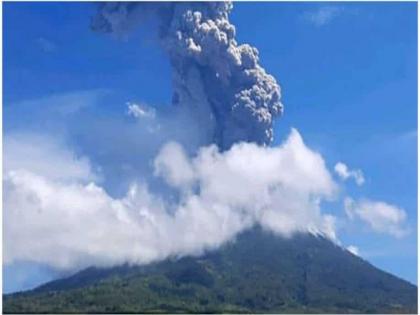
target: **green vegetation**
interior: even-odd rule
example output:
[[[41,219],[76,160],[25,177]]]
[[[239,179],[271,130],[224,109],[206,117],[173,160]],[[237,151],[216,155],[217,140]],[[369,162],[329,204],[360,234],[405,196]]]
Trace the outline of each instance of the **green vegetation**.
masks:
[[[380,270],[323,238],[309,235],[298,235],[290,239],[281,238],[257,229],[241,234],[236,241],[203,256],[169,260],[144,267],[121,266],[109,269],[89,268],[69,278],[51,282],[32,291],[3,296],[4,313],[256,313],[417,313],[417,287]]]

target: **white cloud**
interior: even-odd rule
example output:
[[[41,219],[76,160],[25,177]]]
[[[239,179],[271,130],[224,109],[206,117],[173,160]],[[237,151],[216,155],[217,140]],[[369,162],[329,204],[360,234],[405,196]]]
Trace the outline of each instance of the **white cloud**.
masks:
[[[168,143],[155,158],[155,173],[168,183],[177,198],[165,198],[149,190],[146,184],[134,183],[123,198],[113,198],[100,186],[77,179],[43,174],[44,169],[23,163],[22,167],[8,168],[4,176],[4,258],[6,263],[22,260],[44,263],[62,269],[72,269],[95,265],[105,266],[123,263],[145,263],[175,255],[198,254],[207,249],[216,247],[232,238],[238,233],[254,224],[258,224],[283,236],[289,236],[296,232],[320,233],[335,239],[334,217],[322,214],[319,205],[322,200],[333,198],[337,190],[321,156],[307,148],[297,130],[293,130],[287,141],[281,146],[270,148],[244,143],[236,144],[228,151],[220,153],[215,146],[204,147],[191,159],[178,143]],[[80,160],[63,158],[68,168],[79,166]],[[86,180],[90,173],[86,172]]]
[[[343,12],[343,8],[342,7],[327,5],[326,6],[322,6],[320,7],[316,10],[308,11],[303,14],[307,21],[308,21],[314,25],[319,27],[325,25],[329,23]]]
[[[5,106],[4,113],[9,120],[13,120],[14,123],[18,122],[23,123],[20,127],[23,129],[28,129],[28,123],[32,124],[36,124],[36,127],[39,127],[40,123],[46,120],[58,120],[60,124],[63,124],[63,119],[69,119],[70,116],[76,114],[82,110],[94,106],[100,100],[110,92],[105,89],[94,89],[92,90],[84,90],[61,93],[51,95],[35,99],[26,100]],[[19,121],[15,119],[19,117]]]
[[[353,178],[358,186],[364,185],[365,179],[362,171],[358,169],[354,170],[350,170],[347,166],[347,165],[341,162],[337,162],[334,168],[334,169],[337,174],[341,179],[346,180],[350,178]]]
[[[80,180],[89,181],[98,179],[98,174],[92,171],[89,160],[85,157],[79,157],[67,148],[65,144],[50,136],[41,134],[25,133],[13,133],[5,135],[3,140],[4,150],[3,170],[6,175],[9,171],[28,170],[37,174],[42,174],[42,176],[52,180],[64,180],[69,181]]]
[[[359,248],[353,245],[351,245],[347,247],[347,250],[353,254],[357,256],[360,256],[359,252]]]
[[[156,114],[154,109],[150,107],[144,106],[146,105],[141,105],[134,103],[128,102],[127,105],[128,109],[127,110],[127,114],[132,116],[136,118],[155,118]]]
[[[374,231],[391,235],[398,238],[406,235],[410,231],[404,226],[406,219],[406,212],[402,209],[390,204],[380,201],[372,201],[367,199],[363,199],[359,201],[355,201],[350,198],[346,198],[344,202],[345,206],[345,210],[349,218],[352,219],[358,218],[368,224]]]
[[[164,177],[169,185],[176,187],[186,187],[190,186],[196,178],[196,175],[190,162],[184,150],[178,143],[174,142],[170,142],[163,147],[159,154],[156,158],[154,162],[155,170],[155,175]]]

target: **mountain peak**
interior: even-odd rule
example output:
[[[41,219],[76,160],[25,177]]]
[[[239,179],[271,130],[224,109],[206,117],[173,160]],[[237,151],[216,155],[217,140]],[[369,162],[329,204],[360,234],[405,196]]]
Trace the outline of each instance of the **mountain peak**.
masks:
[[[378,269],[324,237],[310,234],[297,234],[289,238],[283,238],[257,227],[241,234],[234,240],[215,250],[198,257],[174,258],[145,266],[133,266],[125,265],[112,268],[90,268],[83,270],[68,278],[54,281],[27,292],[4,296],[4,309],[6,313],[26,312],[69,313],[73,312],[122,313],[190,312],[207,313],[243,312],[286,313],[294,312],[347,313],[413,313],[417,312],[417,287],[392,275]]]

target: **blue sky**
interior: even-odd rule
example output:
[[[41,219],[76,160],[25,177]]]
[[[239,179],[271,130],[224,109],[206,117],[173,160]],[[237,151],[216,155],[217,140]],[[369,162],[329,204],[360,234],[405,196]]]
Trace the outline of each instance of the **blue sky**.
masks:
[[[230,19],[236,27],[238,41],[250,43],[258,48],[262,65],[278,80],[282,88],[282,100],[285,107],[284,116],[275,122],[275,143],[282,143],[292,127],[298,129],[308,146],[322,154],[329,169],[334,169],[335,162],[342,161],[351,168],[363,170],[365,184],[361,187],[349,181],[343,188],[342,195],[383,201],[405,209],[410,234],[400,238],[384,233],[376,233],[364,225],[354,222],[341,227],[337,233],[342,244],[357,246],[361,256],[376,266],[417,284],[417,3],[323,3],[236,3]],[[166,107],[171,97],[171,78],[169,64],[154,38],[146,29],[138,30],[125,39],[118,40],[90,31],[90,19],[95,10],[94,5],[86,3],[4,3],[4,54],[3,71],[4,135],[18,131],[33,132],[40,131],[69,133],[70,142],[99,165],[112,164],[112,158],[102,159],[100,153],[100,140],[86,136],[86,131],[92,129],[95,135],[92,117],[101,117],[103,123],[126,110],[126,102],[144,102]],[[4,268],[4,290],[8,292],[29,287],[57,276],[48,267],[25,263],[20,263]],[[53,118],[54,106],[58,102],[70,104],[67,110],[72,111],[75,103],[82,107],[96,104],[81,120],[66,116],[66,123],[74,126],[70,133],[60,120]],[[341,200],[329,205],[328,212],[345,216]],[[122,188],[114,183],[108,187],[117,195]],[[107,139],[115,141],[111,132]]]

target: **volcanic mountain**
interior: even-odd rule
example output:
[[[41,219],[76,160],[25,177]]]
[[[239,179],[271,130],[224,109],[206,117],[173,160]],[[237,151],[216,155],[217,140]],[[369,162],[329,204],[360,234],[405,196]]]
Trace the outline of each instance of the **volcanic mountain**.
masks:
[[[8,313],[417,313],[417,286],[378,269],[363,259],[322,237],[309,234],[298,234],[290,238],[282,238],[257,227],[239,235],[237,239],[199,257],[185,257],[142,266],[121,266],[104,269],[91,267],[66,278],[50,282],[30,291],[11,294],[3,296],[3,312]]]

